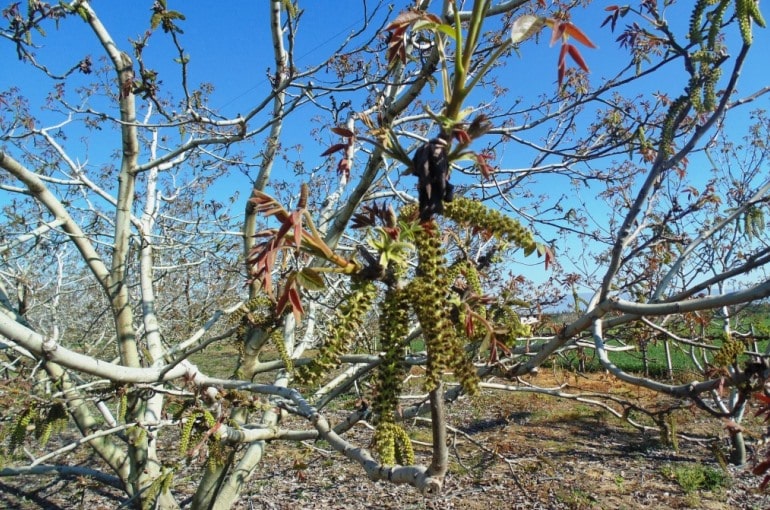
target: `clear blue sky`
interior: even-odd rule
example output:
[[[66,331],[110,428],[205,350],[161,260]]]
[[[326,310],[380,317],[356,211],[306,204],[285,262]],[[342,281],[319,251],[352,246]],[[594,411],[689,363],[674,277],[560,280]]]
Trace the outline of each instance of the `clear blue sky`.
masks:
[[[179,23],[185,31],[181,40],[190,57],[190,83],[211,82],[216,86],[211,106],[228,116],[244,111],[268,90],[267,73],[272,61],[270,36],[267,24],[268,2],[239,1],[221,2],[183,2],[168,0],[169,8],[181,10],[188,19]],[[296,43],[297,66],[301,67],[318,63],[364,20],[359,0],[321,2],[306,0],[299,3],[305,11]],[[520,59],[512,59],[502,76],[513,95],[531,97],[555,86],[558,47],[547,47],[547,31],[537,45],[533,40],[522,45]],[[595,2],[585,9],[578,8],[573,11],[574,20],[599,47],[593,50],[584,49],[583,54],[591,68],[593,81],[612,75],[627,54],[615,41],[617,34],[599,26],[605,16],[606,2]],[[61,72],[86,55],[101,57],[103,52],[89,32],[82,29],[82,21],[75,16],[63,21],[60,31],[49,30],[47,38],[37,37],[40,61],[48,61],[51,55],[62,68],[52,70]],[[118,44],[128,48],[127,40],[139,38],[148,25],[152,1],[125,3],[97,0],[92,4]],[[50,85],[36,73],[19,64],[11,45],[4,41],[0,46],[0,62],[4,63],[0,76],[0,90],[16,84],[34,104],[48,92]],[[145,57],[149,66],[161,72],[169,86],[175,83],[173,71],[178,67],[170,60],[174,56],[168,37],[159,31],[151,38]],[[754,64],[747,67],[742,79],[746,84],[770,83],[770,77],[764,60],[770,48],[770,31],[755,28]],[[688,22],[685,8],[681,13],[672,9],[668,16],[672,24]],[[403,0],[394,2],[394,16],[400,9],[414,2]],[[665,77],[656,76],[654,87],[666,89]],[[384,8],[377,19],[381,21],[389,14]],[[626,23],[622,18],[618,27]]]
[[[168,0],[168,8],[181,10],[188,19],[179,22],[185,33],[181,36],[182,44],[191,56],[189,83],[212,82],[215,86],[211,106],[229,116],[245,111],[268,92],[267,70],[272,64],[272,50],[268,22],[268,3],[259,1],[191,2]],[[296,42],[296,65],[301,68],[322,61],[349,34],[360,26],[364,16],[359,0],[324,1],[300,0],[300,7],[305,10]],[[558,47],[548,47],[549,32],[544,32],[538,45],[531,40],[521,46],[520,59],[513,58],[500,76],[514,96],[532,97],[555,88]],[[591,81],[614,75],[621,62],[626,61],[626,50],[619,48],[615,39],[619,35],[599,26],[607,14],[604,10],[609,2],[595,2],[584,9],[578,8],[573,11],[574,20],[598,46],[597,50],[581,49],[591,69]],[[37,37],[40,61],[53,62],[53,72],[62,72],[87,54],[97,59],[103,56],[103,51],[78,17],[63,20],[60,31],[50,29],[47,37]],[[95,0],[93,6],[119,45],[128,50],[128,38],[138,39],[149,24],[151,1],[125,3],[106,0]],[[18,63],[12,45],[0,40],[0,91],[18,85],[33,105],[40,105],[52,84]],[[744,73],[742,91],[770,84],[770,74],[767,70],[767,55],[770,50],[770,31],[755,27],[755,45],[751,63]],[[176,66],[171,59],[175,56],[168,37],[160,31],[153,35],[145,54],[148,66],[160,71],[162,80],[170,87],[176,83]],[[289,126],[288,139],[308,143],[308,119],[299,114]],[[673,93],[681,92],[681,77],[658,76],[642,86],[666,91],[670,87],[669,78],[675,83]],[[683,8],[673,7],[667,16],[672,25],[687,25],[690,2],[682,2]],[[527,159],[518,154],[501,153],[501,167],[526,166]],[[388,16],[391,20],[404,6],[413,5],[412,1],[396,0],[393,14],[384,9],[377,16],[374,27]],[[306,152],[309,168],[321,163],[321,159],[311,161],[323,150],[312,145]],[[61,118],[45,112],[38,113],[53,122]],[[92,162],[98,155],[92,146],[89,154]],[[765,16],[770,19],[770,7],[764,6]],[[101,156],[108,158],[114,144]],[[756,106],[769,106],[766,98]],[[740,131],[740,121],[730,125]],[[628,22],[620,19],[618,30]],[[538,262],[536,272],[542,272]]]

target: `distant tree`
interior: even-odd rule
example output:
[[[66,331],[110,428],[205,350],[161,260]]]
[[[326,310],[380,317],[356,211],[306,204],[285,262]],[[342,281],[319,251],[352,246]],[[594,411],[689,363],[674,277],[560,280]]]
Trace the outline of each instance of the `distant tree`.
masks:
[[[231,508],[246,489],[272,440],[324,439],[338,453],[359,464],[370,480],[409,484],[426,493],[440,492],[448,466],[446,406],[463,395],[514,388],[520,376],[573,351],[592,356],[617,379],[673,397],[669,406],[651,410],[610,391],[589,401],[641,429],[659,428],[669,442],[678,440],[673,413],[688,401],[716,416],[739,421],[747,401],[769,376],[767,358],[732,321],[735,308],[770,296],[765,212],[768,206],[767,117],[758,109],[741,146],[728,134],[729,116],[766,97],[768,88],[738,92],[739,77],[748,62],[755,26],[765,25],[756,0],[700,0],[693,6],[648,1],[605,7],[602,30],[611,31],[628,56],[609,79],[587,74],[598,29],[572,21],[582,8],[568,2],[476,1],[467,3],[422,1],[399,12],[386,13],[382,2],[361,2],[362,26],[324,59],[303,68],[294,53],[297,40],[315,37],[303,30],[304,5],[285,0],[265,2],[270,39],[261,50],[273,56],[266,89],[247,110],[230,117],[211,107],[212,84],[191,84],[185,14],[158,0],[136,39],[115,40],[94,6],[85,1],[11,3],[3,11],[2,44],[11,45],[26,70],[52,84],[46,97],[33,97],[16,85],[0,90],[0,330],[4,401],[12,410],[3,424],[2,476],[28,476],[48,470],[77,473],[120,487],[138,508],[178,508],[174,481],[186,470],[201,469],[192,508]],[[666,373],[631,374],[612,362],[641,338],[687,352],[697,379],[674,384]],[[49,437],[71,423],[108,469],[56,464],[76,443],[45,450]],[[68,63],[39,49],[50,30],[89,35],[94,45]],[[517,54],[526,63],[545,38],[553,44],[554,75],[511,76]],[[239,357],[230,370],[210,374],[190,357],[216,344],[233,345]],[[433,441],[430,458],[415,455],[403,419],[430,413]],[[332,424],[328,407],[355,386],[367,388],[345,418]],[[413,406],[398,405],[409,369],[419,374],[424,398]],[[361,419],[373,423],[372,451],[345,433]],[[571,322],[546,325],[546,313],[572,295]],[[307,130],[306,145],[326,159],[317,165],[287,132],[289,125]],[[162,39],[177,65],[169,72],[149,47]],[[549,280],[534,284],[523,264],[544,266]],[[526,390],[577,400],[582,395],[529,385]],[[537,80],[540,96],[528,99],[516,87]],[[536,330],[518,318],[535,312],[542,320]],[[519,168],[500,167],[504,154],[514,152]],[[252,188],[242,195],[233,186],[245,179]],[[741,448],[741,431],[734,423],[735,451]]]

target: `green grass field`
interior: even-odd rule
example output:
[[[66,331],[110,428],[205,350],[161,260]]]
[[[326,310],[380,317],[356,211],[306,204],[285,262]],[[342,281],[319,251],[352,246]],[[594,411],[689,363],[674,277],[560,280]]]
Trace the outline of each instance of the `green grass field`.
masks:
[[[632,373],[644,373],[646,355],[648,373],[652,376],[662,376],[667,374],[667,367],[664,343],[660,341],[647,343],[645,354],[637,345],[636,349],[619,352],[613,352],[609,354],[610,360],[622,370]],[[685,374],[699,370],[692,360],[690,346],[678,344],[671,342],[670,346],[672,366],[674,374]],[[574,369],[578,368],[580,354],[576,351],[569,351],[555,358],[554,363],[562,368],[569,369]],[[585,361],[585,368],[587,372],[602,370],[601,364],[592,349],[585,349],[582,355]],[[703,367],[704,362],[702,349],[695,347],[696,358]],[[759,352],[764,352],[768,341],[758,342]],[[750,359],[746,354],[738,358],[739,363]],[[711,350],[708,355],[708,360],[711,360],[715,351]],[[608,342],[608,345],[619,345],[618,343]],[[716,347],[722,342],[715,342]]]
[[[646,354],[637,344],[634,350],[610,353],[610,360],[621,369],[627,372],[638,374],[644,373],[646,356],[647,371],[650,376],[659,377],[667,377],[667,370],[664,343],[660,340],[646,342]],[[231,342],[224,342],[212,346],[205,350],[192,356],[191,360],[200,365],[203,370],[214,375],[225,377],[231,376],[236,365],[238,356],[237,347]],[[770,305],[760,304],[745,308],[733,321],[734,327],[740,331],[749,331],[749,325],[753,325],[754,332],[763,338],[758,344],[758,352],[763,352],[770,341]],[[585,372],[601,371],[602,367],[592,348],[584,348],[581,353],[574,349],[559,354],[546,363],[544,367],[556,367],[568,370],[577,370],[582,356]],[[698,370],[691,357],[690,346],[671,342],[671,354],[674,376],[687,376]],[[636,345],[634,329],[626,329],[615,333],[623,336],[627,345]],[[718,321],[711,321],[706,330],[706,334],[718,339],[721,334]],[[419,352],[425,349],[422,339],[415,339],[410,346],[412,352]],[[703,366],[703,355],[700,349],[696,348],[697,358]],[[271,359],[278,354],[267,353],[262,360]],[[619,342],[608,341],[608,346],[619,346]],[[721,340],[712,340],[714,346],[721,346]],[[748,356],[740,356],[739,363],[747,360]],[[712,358],[715,350],[709,351],[708,360]],[[679,332],[684,338],[689,335],[685,332]]]

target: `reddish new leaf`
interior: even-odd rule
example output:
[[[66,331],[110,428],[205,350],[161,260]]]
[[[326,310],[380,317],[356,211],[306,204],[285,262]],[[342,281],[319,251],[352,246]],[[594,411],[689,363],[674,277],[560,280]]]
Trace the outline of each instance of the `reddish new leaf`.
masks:
[[[408,10],[399,14],[384,30],[391,31],[401,29],[413,23],[422,17],[422,13],[418,11],[414,10]]]
[[[620,14],[620,7],[616,5],[612,5],[605,8],[605,11],[612,12],[603,22],[601,27],[604,27],[607,23],[611,23],[611,30],[614,32],[618,18]]]
[[[493,126],[486,115],[480,114],[475,117],[467,129],[467,133],[471,139],[476,139],[482,136],[491,130]]]
[[[475,154],[476,163],[484,179],[490,179],[495,170],[489,163],[489,161],[493,156],[490,154],[480,153],[482,154]]]
[[[589,72],[589,69],[578,49],[574,45],[570,44],[565,44],[565,45],[570,56],[581,69],[586,72]]]
[[[341,175],[348,179],[350,175],[350,164],[348,159],[344,158],[339,161],[337,168],[338,175]]]
[[[559,87],[563,82],[564,77],[566,70],[566,58],[567,50],[566,45],[563,45],[560,51],[557,68],[557,74]]]
[[[407,30],[419,21],[423,21],[439,25],[443,24],[441,18],[437,15],[426,13],[416,9],[410,9],[399,14],[394,21],[384,29],[389,32],[388,37],[388,46],[386,56],[389,66],[392,66],[396,61],[406,62]]]
[[[288,303],[288,283],[287,287],[281,295],[278,300],[276,306],[276,314],[279,318],[285,310]]]
[[[292,306],[292,311],[294,315],[297,322],[299,322],[304,312],[299,294],[295,287],[293,286],[288,289],[288,296]]]
[[[539,256],[544,256],[544,260],[545,270],[547,271],[549,267],[554,261],[554,255],[552,250],[547,246],[543,244],[538,243],[536,249]]]
[[[549,42],[549,46],[553,46],[556,42],[563,38],[565,28],[564,27],[565,23],[560,22],[555,24],[552,28],[552,36]]]
[[[457,128],[452,131],[453,136],[461,145],[467,145],[471,143],[471,138],[466,130]]]
[[[291,213],[291,220],[294,226],[294,233],[295,248],[299,251],[301,247],[303,231],[302,226],[302,210],[297,210]]]
[[[398,240],[400,235],[401,231],[399,227],[382,227],[383,231],[390,236],[390,238],[394,240]]]
[[[333,145],[326,150],[321,154],[322,157],[327,156],[336,152],[346,149],[348,145],[347,143],[338,143]]]
[[[464,325],[465,329],[465,333],[468,338],[472,338],[474,334],[475,330],[473,316],[470,312],[466,316]]]
[[[331,130],[334,133],[344,137],[351,137],[349,138],[355,137],[355,133],[347,128],[343,127],[332,127]]]
[[[299,294],[296,287],[296,272],[288,277],[282,294],[278,300],[276,307],[276,313],[279,317],[283,314],[287,306],[291,306],[295,319],[299,322],[304,311]]]
[[[357,229],[371,227],[376,225],[380,221],[382,225],[390,225],[391,223],[395,224],[395,220],[391,219],[392,209],[384,204],[380,204],[375,201],[370,204],[364,205],[359,213],[354,214],[351,223],[351,228]]]
[[[386,56],[389,66],[392,66],[396,61],[405,62],[406,60],[406,46],[407,42],[406,37],[406,26],[395,31],[389,35],[388,50],[387,48]]]
[[[596,45],[587,37],[585,33],[581,31],[578,27],[571,23],[565,21],[564,26],[564,31],[567,35],[572,37],[582,44],[590,48],[596,48]]]
[[[496,363],[499,359],[498,350],[506,355],[510,355],[511,353],[510,349],[502,342],[498,340],[493,333],[490,344],[490,351],[489,358],[488,362],[491,364]]]

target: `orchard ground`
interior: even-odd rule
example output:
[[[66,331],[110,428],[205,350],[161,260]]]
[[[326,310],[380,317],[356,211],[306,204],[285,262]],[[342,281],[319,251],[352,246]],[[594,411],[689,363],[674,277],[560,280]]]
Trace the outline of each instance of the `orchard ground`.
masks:
[[[448,406],[451,442],[451,468],[441,495],[426,498],[410,487],[370,482],[359,468],[327,449],[322,441],[297,445],[274,443],[267,450],[265,459],[235,509],[343,508],[446,509],[492,510],[497,508],[526,509],[633,509],[637,508],[760,509],[770,508],[770,494],[758,490],[761,479],[751,474],[751,466],[722,468],[717,460],[716,450],[727,453],[728,440],[722,423],[696,410],[685,408],[674,413],[679,434],[678,450],[663,445],[655,432],[642,433],[600,409],[584,404],[531,393],[486,392],[475,398],[464,398]],[[0,479],[0,507],[30,510],[84,508],[95,510],[118,508],[123,501],[119,491],[84,477],[64,477],[46,476]],[[637,399],[651,408],[668,404],[658,396],[626,385],[602,373],[580,375],[560,370],[545,370],[525,383],[546,387],[567,384],[564,391],[606,392],[611,385],[614,393]],[[419,462],[428,463],[430,432],[426,422],[414,421],[408,426]],[[200,471],[191,470],[189,475],[183,471],[175,477],[174,490],[191,496],[198,483],[189,476]],[[66,464],[87,466],[99,462],[86,447],[67,456]],[[355,443],[368,446],[372,431],[362,423],[351,431]],[[353,396],[331,414],[343,417],[359,401]],[[763,431],[752,410],[747,413],[746,426],[756,434]],[[750,453],[757,453],[757,435],[750,437]],[[298,418],[289,418],[285,424],[301,425]]]

